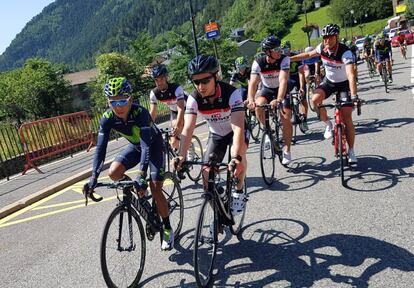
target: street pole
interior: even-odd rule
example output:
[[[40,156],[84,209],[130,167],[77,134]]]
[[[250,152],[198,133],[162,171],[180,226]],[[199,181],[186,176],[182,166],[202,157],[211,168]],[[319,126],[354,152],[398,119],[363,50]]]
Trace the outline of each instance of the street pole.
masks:
[[[194,42],[194,47],[196,56],[200,55],[199,54],[199,52],[197,38],[195,27],[195,19],[192,6],[191,0],[189,0],[190,18],[190,19],[192,23],[192,30]]]
[[[308,23],[307,14],[306,3],[304,7],[305,17],[305,22],[306,32],[307,36],[308,46],[311,46],[310,41],[310,37],[309,33],[307,29],[308,29]]]

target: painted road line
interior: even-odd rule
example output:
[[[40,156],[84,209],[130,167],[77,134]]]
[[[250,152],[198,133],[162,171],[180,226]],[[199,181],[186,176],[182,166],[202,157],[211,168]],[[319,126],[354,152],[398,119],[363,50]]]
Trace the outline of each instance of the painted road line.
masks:
[[[414,48],[411,48],[411,55],[412,53],[411,60],[411,83],[414,84]],[[412,93],[414,94],[414,89],[412,89]]]

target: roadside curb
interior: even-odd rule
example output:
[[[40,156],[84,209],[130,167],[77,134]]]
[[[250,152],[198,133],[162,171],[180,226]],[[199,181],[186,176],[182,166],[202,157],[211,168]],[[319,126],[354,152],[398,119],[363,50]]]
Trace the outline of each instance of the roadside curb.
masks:
[[[92,168],[90,168],[69,178],[68,178],[41,190],[11,204],[3,208],[0,208],[0,219],[4,218],[18,211],[59,191],[91,176],[92,172]],[[103,170],[107,169],[114,160],[116,158],[113,158],[105,162],[103,166]],[[201,126],[207,122],[204,120],[196,124],[196,128],[197,127]]]

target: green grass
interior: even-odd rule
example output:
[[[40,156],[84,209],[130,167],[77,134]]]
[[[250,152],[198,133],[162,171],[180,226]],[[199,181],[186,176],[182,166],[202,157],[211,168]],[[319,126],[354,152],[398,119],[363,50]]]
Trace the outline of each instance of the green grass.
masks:
[[[306,33],[303,32],[301,28],[305,25],[305,14],[300,14],[298,22],[294,23],[290,29],[290,33],[283,38],[283,40],[289,40],[292,44],[293,49],[301,49],[307,46],[307,40]],[[317,24],[322,28],[326,24],[334,22],[334,20],[330,18],[329,13],[328,15],[329,6],[326,6],[314,11],[307,13],[308,23],[312,23]],[[367,34],[371,34],[378,33],[387,24],[387,19],[382,19],[367,23],[363,24],[363,35]],[[352,29],[348,27],[347,30],[348,34],[348,38],[350,38],[351,30],[353,35],[362,35],[360,27],[359,29],[358,25],[352,27]],[[319,39],[311,39],[311,45],[314,46],[321,42],[321,38]],[[341,26],[341,30],[340,39],[346,36],[345,30]]]

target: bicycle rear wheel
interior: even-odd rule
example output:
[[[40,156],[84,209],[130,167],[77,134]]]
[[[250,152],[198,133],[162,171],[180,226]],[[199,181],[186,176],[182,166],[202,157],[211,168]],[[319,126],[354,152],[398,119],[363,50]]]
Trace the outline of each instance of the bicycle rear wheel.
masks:
[[[123,206],[117,206],[110,215],[105,225],[102,237],[100,253],[101,267],[104,279],[108,287],[112,288],[119,287],[137,287],[143,272],[145,262],[146,250],[145,235],[141,220],[134,209]]]
[[[168,203],[169,215],[171,226],[174,232],[174,239],[177,240],[181,231],[183,223],[184,213],[184,202],[183,198],[182,191],[179,181],[176,176],[176,175],[171,172],[166,172],[164,176],[164,183],[162,191]]]
[[[275,152],[272,146],[273,144],[273,138],[271,134],[270,135],[268,131],[265,131],[262,135],[262,137],[260,145],[260,165],[263,179],[266,184],[270,186],[273,182],[274,181],[275,161]]]
[[[234,224],[230,226],[230,230],[233,235],[238,235],[242,229],[246,211],[247,205],[247,203],[245,203],[245,206],[243,212],[237,215],[233,215],[230,211],[231,216],[232,214],[232,219],[234,222]],[[244,181],[243,193],[245,196],[246,201],[247,199],[247,189],[246,178],[247,178],[246,175]],[[230,206],[231,208],[231,199],[229,204]],[[235,189],[235,187],[232,188]]]
[[[193,135],[191,145],[187,154],[187,159],[190,161],[202,161],[203,157],[203,148],[200,139],[195,135]],[[200,180],[202,171],[202,166],[200,165],[191,165],[188,170],[187,174],[192,181],[197,182]]]
[[[214,263],[217,251],[218,241],[218,228],[217,213],[213,201],[215,200],[209,195],[204,193],[204,198],[198,217],[195,238],[193,258],[195,277],[198,287],[211,287],[214,280],[213,268],[214,270]]]

